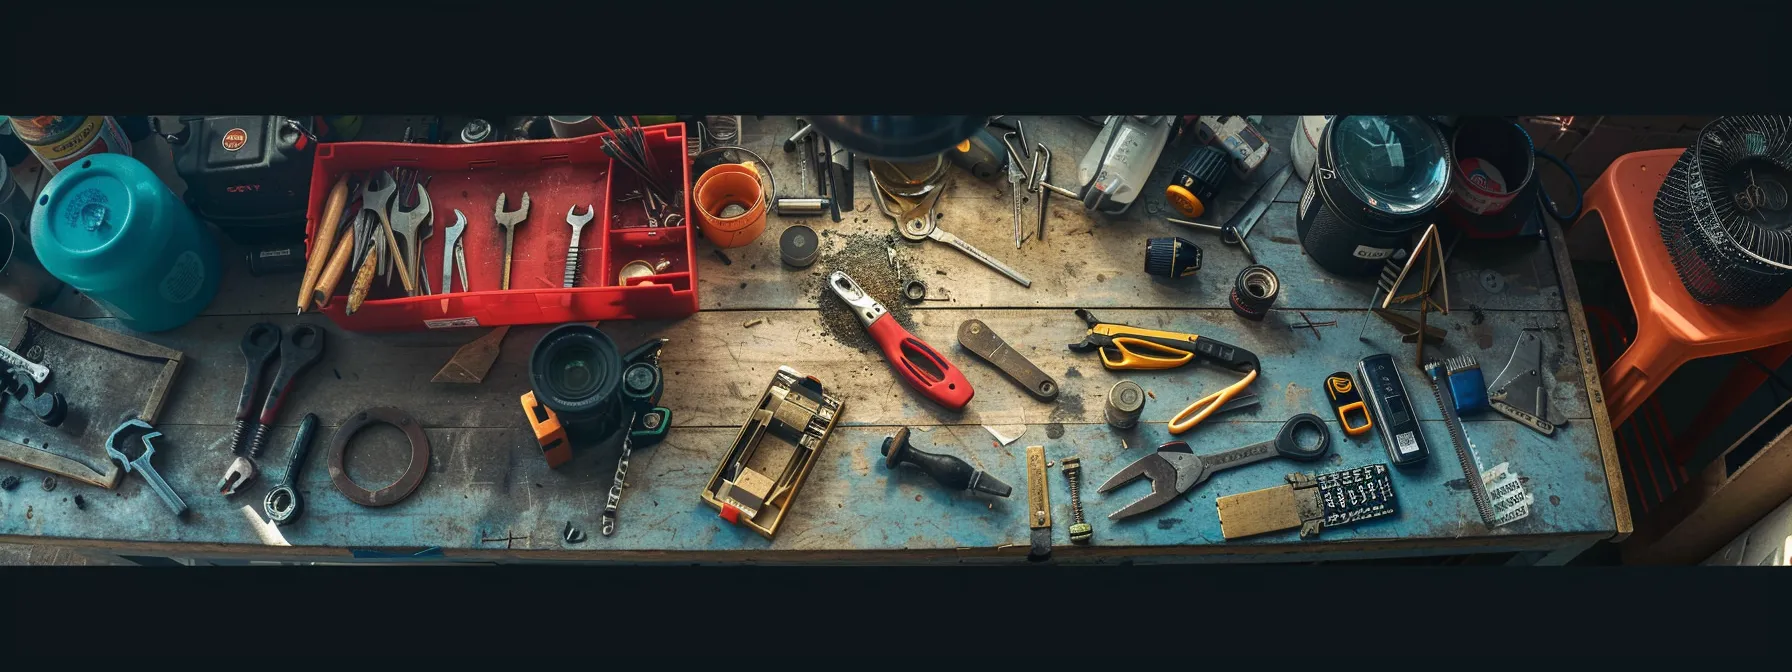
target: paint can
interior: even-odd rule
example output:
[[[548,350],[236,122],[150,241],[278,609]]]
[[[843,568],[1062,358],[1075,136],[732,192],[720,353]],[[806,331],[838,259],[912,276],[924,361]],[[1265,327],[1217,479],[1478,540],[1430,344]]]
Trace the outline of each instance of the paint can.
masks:
[[[110,116],[35,116],[15,115],[10,117],[15,135],[38,157],[52,175],[66,167],[90,155],[102,153],[115,153],[131,156],[132,146],[119,124]]]
[[[1297,127],[1291,138],[1290,156],[1294,169],[1294,176],[1304,181],[1308,180],[1317,162],[1319,144],[1325,127],[1333,115],[1303,115],[1297,121]]]

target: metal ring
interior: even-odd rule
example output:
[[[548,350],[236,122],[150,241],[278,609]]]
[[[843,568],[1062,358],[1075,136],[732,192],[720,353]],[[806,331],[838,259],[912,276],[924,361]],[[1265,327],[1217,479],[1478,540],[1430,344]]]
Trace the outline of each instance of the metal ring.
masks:
[[[396,504],[411,495],[419,486],[427,473],[431,458],[431,447],[424,432],[416,420],[402,410],[391,407],[377,407],[358,412],[334,434],[328,455],[328,470],[332,483],[337,490],[352,502],[369,507],[381,507]],[[384,423],[392,425],[404,432],[411,443],[412,451],[410,463],[405,473],[394,483],[377,491],[370,491],[356,484],[349,476],[344,465],[344,459],[348,442],[359,431],[374,423]]]

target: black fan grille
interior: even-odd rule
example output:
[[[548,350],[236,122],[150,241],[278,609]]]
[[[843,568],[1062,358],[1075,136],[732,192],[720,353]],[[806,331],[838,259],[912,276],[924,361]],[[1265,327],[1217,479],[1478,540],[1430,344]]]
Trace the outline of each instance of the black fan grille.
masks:
[[[1762,306],[1774,303],[1792,287],[1792,199],[1788,199],[1788,185],[1792,185],[1792,116],[1733,116],[1717,119],[1702,130],[1696,145],[1682,154],[1671,169],[1653,205],[1661,234],[1682,282],[1694,298],[1707,305]]]

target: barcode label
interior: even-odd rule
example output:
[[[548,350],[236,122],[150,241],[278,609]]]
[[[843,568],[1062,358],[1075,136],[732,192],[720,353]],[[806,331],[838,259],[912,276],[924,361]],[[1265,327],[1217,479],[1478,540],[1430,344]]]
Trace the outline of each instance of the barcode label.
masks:
[[[1498,527],[1528,517],[1530,511],[1529,507],[1535,500],[1525,489],[1520,478],[1510,470],[1509,463],[1502,462],[1483,474],[1483,479],[1494,513],[1493,527]]]
[[[1417,442],[1413,432],[1407,432],[1397,435],[1396,440],[1398,451],[1403,454],[1414,452],[1418,450]]]

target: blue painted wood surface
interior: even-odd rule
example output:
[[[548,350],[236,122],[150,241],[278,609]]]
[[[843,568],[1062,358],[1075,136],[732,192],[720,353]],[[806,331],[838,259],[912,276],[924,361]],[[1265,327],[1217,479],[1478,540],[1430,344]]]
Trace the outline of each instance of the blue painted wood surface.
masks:
[[[1007,200],[998,189],[959,174],[944,204],[944,226],[1035,277],[1027,290],[936,244],[902,248],[904,261],[949,289],[956,300],[918,306],[909,327],[964,368],[978,395],[962,415],[933,408],[899,385],[880,356],[829,337],[814,307],[814,275],[845,233],[887,233],[890,222],[873,211],[818,227],[831,231],[821,264],[796,273],[777,266],[774,235],[733,251],[727,267],[700,245],[700,285],[705,312],[682,320],[602,324],[624,346],[651,337],[670,337],[664,359],[675,426],[665,444],[635,453],[616,537],[595,532],[616,455],[615,446],[588,447],[560,471],[547,469],[520,414],[528,350],[547,327],[513,328],[495,368],[480,385],[439,385],[426,382],[457,348],[485,330],[372,335],[330,330],[325,357],[295,391],[271,440],[262,478],[235,499],[208,494],[230,459],[224,447],[243,371],[236,343],[251,322],[324,321],[290,316],[291,279],[250,280],[236,262],[226,289],[204,316],[181,330],[144,336],[189,354],[160,426],[167,436],[156,466],[194,510],[177,523],[134,474],[112,492],[65,482],[52,493],[36,486],[42,474],[0,462],[0,475],[19,475],[25,486],[0,496],[0,539],[144,548],[167,555],[347,556],[347,549],[444,549],[445,557],[734,561],[936,561],[1025,555],[1023,447],[1044,444],[1052,460],[1079,454],[1085,466],[1085,506],[1097,533],[1091,549],[1068,546],[1069,492],[1056,468],[1051,480],[1060,558],[1282,559],[1553,548],[1611,536],[1615,527],[1605,470],[1549,249],[1536,240],[1462,246],[1450,260],[1452,314],[1431,319],[1450,334],[1435,355],[1475,354],[1491,378],[1504,364],[1520,328],[1545,325],[1545,378],[1566,425],[1549,439],[1493,414],[1468,423],[1485,468],[1508,461],[1537,499],[1531,518],[1491,532],[1482,528],[1411,350],[1377,319],[1357,340],[1371,286],[1319,272],[1293,242],[1293,205],[1277,204],[1252,236],[1253,249],[1284,278],[1280,309],[1262,324],[1243,321],[1222,307],[1232,277],[1246,262],[1241,251],[1159,221],[1142,202],[1126,218],[1092,222],[1066,199],[1054,199],[1049,237],[1013,251]],[[1434,453],[1430,463],[1394,474],[1400,514],[1299,541],[1294,530],[1228,542],[1221,540],[1214,498],[1280,484],[1290,471],[1321,472],[1386,461],[1376,437],[1348,438],[1333,425],[1334,454],[1319,465],[1272,461],[1223,473],[1163,508],[1130,521],[1110,524],[1105,515],[1144,493],[1142,484],[1099,496],[1093,486],[1169,437],[1162,423],[1191,401],[1233,380],[1235,375],[1200,365],[1162,372],[1112,372],[1064,347],[1083,335],[1075,307],[1089,308],[1104,320],[1202,334],[1250,349],[1264,360],[1260,408],[1217,418],[1180,437],[1202,453],[1265,440],[1294,412],[1331,416],[1318,384],[1373,352],[1391,352],[1402,362]],[[848,401],[841,424],[775,540],[727,525],[697,495],[773,372],[781,364],[815,375]],[[391,508],[364,510],[330,488],[322,452],[335,428],[356,410],[376,404],[405,407],[427,428],[433,447],[431,469],[417,495]],[[960,455],[1017,487],[1014,498],[996,501],[945,491],[917,471],[885,471],[876,452],[882,438],[903,424],[914,427],[917,447]],[[317,412],[324,421],[301,483],[308,513],[278,541],[250,517],[280,473],[297,414]],[[953,342],[960,321],[980,318],[1064,387],[1056,403],[1038,402]],[[1148,278],[1140,270],[1143,237],[1175,233],[1208,247],[1206,268],[1185,283]],[[350,452],[350,472],[365,486],[396,478],[407,455],[394,430],[375,430],[359,438]],[[1140,429],[1119,433],[1101,422],[1106,391],[1117,380],[1133,379],[1152,392]],[[1054,174],[1069,175],[1094,129],[1056,118],[1027,125],[1057,149]],[[746,139],[766,144],[783,188],[796,184],[794,168],[771,143],[788,119],[748,123]],[[69,296],[58,307],[114,330],[119,325],[81,297]],[[1011,446],[995,447],[982,425],[1026,424],[1026,433]],[[1314,336],[1291,309],[1340,323]],[[1219,219],[1241,206],[1249,181],[1217,206]],[[582,544],[564,544],[560,532],[570,520],[589,536]],[[1268,123],[1279,153],[1291,122],[1271,117]],[[1251,180],[1260,180],[1287,158],[1281,153]],[[84,512],[68,501],[76,493],[89,500]],[[1468,303],[1485,309],[1478,325]]]

